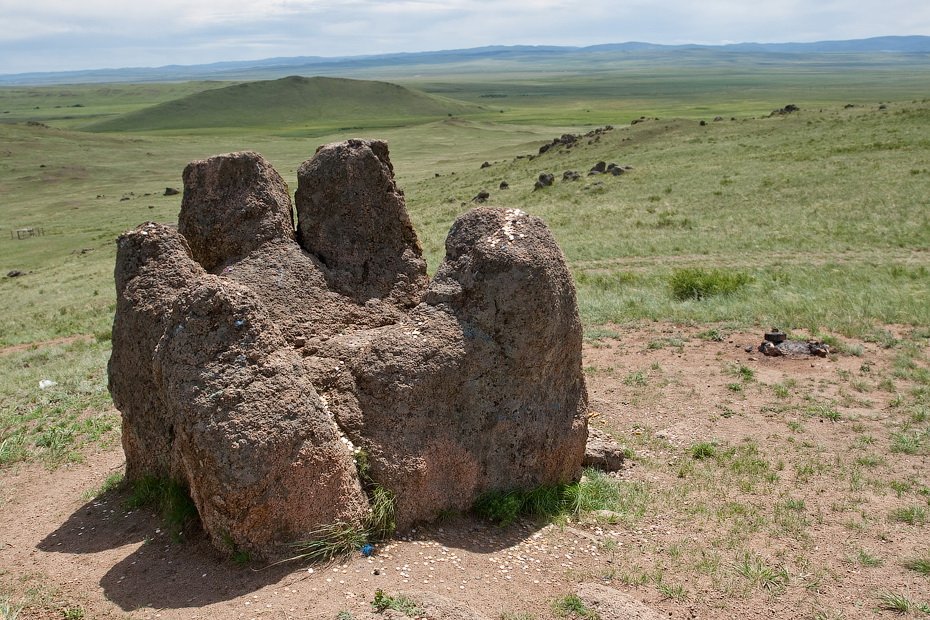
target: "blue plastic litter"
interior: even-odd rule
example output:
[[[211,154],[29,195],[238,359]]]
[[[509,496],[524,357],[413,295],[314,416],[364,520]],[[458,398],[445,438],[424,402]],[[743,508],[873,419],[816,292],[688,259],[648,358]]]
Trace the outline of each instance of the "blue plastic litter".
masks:
[[[375,547],[370,544],[366,544],[361,547],[361,554],[365,557],[369,557],[373,554]]]
[[[242,327],[245,323],[245,320],[241,319],[238,319],[234,321],[234,325],[238,328]]]

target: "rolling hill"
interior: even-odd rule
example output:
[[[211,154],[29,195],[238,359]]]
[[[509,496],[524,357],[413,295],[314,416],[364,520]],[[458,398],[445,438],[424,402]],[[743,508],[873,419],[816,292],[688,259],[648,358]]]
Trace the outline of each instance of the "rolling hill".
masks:
[[[360,127],[389,126],[401,123],[409,124],[416,119],[428,120],[480,111],[480,106],[431,95],[389,83],[335,78],[292,76],[276,80],[242,83],[197,93],[87,126],[85,130],[101,132],[245,128]]]

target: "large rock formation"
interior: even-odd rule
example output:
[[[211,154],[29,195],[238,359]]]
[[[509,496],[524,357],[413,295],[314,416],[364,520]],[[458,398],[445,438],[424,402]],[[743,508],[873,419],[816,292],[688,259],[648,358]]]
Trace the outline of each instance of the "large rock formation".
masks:
[[[477,208],[456,220],[446,242],[446,257],[431,282],[383,141],[354,140],[322,147],[298,171],[296,235],[289,195],[278,173],[257,153],[234,153],[192,163],[187,167],[179,230],[149,222],[119,238],[116,271],[118,301],[109,369],[111,394],[122,415],[128,479],[146,476],[170,477],[187,485],[206,531],[221,549],[245,549],[260,557],[280,557],[290,543],[335,523],[364,525],[369,509],[365,488],[376,484],[394,493],[397,525],[402,528],[448,509],[466,509],[484,492],[569,482],[579,477],[586,439],[586,395],[581,366],[581,333],[572,281],[559,248],[542,221],[517,210]],[[364,452],[368,466],[363,477],[356,468],[352,450]]]

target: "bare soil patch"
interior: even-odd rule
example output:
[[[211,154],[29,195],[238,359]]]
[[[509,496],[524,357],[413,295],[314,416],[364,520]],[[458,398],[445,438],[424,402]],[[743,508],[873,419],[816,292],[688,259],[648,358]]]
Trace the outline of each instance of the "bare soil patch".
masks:
[[[840,354],[825,359],[768,358],[744,348],[759,345],[763,331],[732,333],[658,323],[638,328],[612,328],[615,336],[587,343],[584,361],[594,425],[625,441],[635,455],[617,477],[630,494],[629,508],[610,522],[587,521],[553,525],[524,522],[504,529],[464,515],[422,527],[377,548],[372,558],[355,557],[327,565],[240,566],[218,557],[204,538],[174,543],[157,517],[146,510],[125,511],[118,490],[87,501],[86,494],[124,464],[121,449],[86,455],[86,462],[49,471],[34,463],[0,470],[0,594],[24,607],[19,618],[61,618],[79,608],[86,618],[335,618],[340,611],[368,612],[376,588],[389,593],[431,591],[465,603],[489,617],[524,611],[540,619],[557,617],[550,604],[585,583],[610,584],[669,618],[884,618],[898,615],[882,608],[882,593],[899,593],[916,602],[930,602],[930,579],[904,566],[906,559],[930,556],[927,521],[904,516],[930,512],[930,459],[923,443],[912,454],[896,451],[902,435],[926,430],[911,396],[916,385],[900,371],[901,349],[851,342],[862,355]],[[927,367],[924,351],[909,358],[917,368]]]

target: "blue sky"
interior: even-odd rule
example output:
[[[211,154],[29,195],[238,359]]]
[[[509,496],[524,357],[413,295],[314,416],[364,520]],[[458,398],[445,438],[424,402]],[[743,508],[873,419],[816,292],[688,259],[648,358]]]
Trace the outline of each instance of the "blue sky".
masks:
[[[926,0],[884,0],[880,3],[828,0],[617,0],[249,0],[28,0],[0,0],[0,73],[202,63],[284,56],[339,56],[463,48],[499,44],[583,45],[637,41],[660,43],[796,42],[930,33],[930,3]]]

